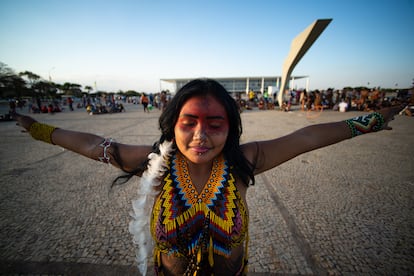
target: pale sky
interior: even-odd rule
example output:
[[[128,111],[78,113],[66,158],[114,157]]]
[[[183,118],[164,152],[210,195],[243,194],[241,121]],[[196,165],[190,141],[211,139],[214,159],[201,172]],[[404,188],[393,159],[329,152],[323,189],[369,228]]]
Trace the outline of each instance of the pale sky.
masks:
[[[281,76],[283,62],[289,53],[291,40],[317,19],[332,18],[332,21],[295,68],[292,75],[308,75],[310,79],[310,89],[342,88],[346,86],[380,86],[384,88],[407,88],[412,86],[414,75],[414,0],[338,0],[322,1],[298,0],[294,1],[260,0],[240,1],[234,0],[169,0],[130,0],[98,1],[80,0],[0,0],[0,60],[18,73],[27,70],[58,83],[69,82],[92,86],[96,82],[98,90],[110,91],[131,90],[150,92],[160,92],[160,79],[167,78]]]

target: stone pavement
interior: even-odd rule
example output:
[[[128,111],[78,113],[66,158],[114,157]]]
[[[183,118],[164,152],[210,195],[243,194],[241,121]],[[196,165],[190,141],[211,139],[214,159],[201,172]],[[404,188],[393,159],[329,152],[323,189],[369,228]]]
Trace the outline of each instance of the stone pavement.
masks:
[[[302,155],[274,169],[257,176],[257,184],[248,190],[248,202],[250,210],[250,244],[249,248],[250,274],[301,275],[414,275],[414,118],[397,116],[391,125],[393,130],[359,137]],[[52,146],[33,140],[17,128],[14,122],[0,122],[0,274],[19,275],[138,275],[134,262],[134,249],[128,229],[132,201],[135,197],[137,179],[110,191],[109,184],[120,172],[113,167],[82,157],[56,146]],[[139,105],[126,105],[127,113],[89,116],[83,110],[67,111],[53,115],[38,114],[34,116],[39,121],[70,129],[90,132],[113,138],[124,143],[153,143],[158,137],[157,119],[160,113],[156,110],[146,115]],[[241,141],[261,140],[283,135],[309,124],[339,120],[360,115],[356,112],[342,113],[325,110],[319,117],[311,119],[301,112],[259,111],[254,110],[242,112],[244,133]]]

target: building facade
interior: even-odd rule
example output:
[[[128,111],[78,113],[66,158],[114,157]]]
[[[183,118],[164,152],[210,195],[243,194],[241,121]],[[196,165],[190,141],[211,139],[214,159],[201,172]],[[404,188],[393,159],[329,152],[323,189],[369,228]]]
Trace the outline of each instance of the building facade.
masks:
[[[262,93],[267,90],[269,94],[274,94],[278,92],[281,84],[281,79],[280,75],[275,77],[237,77],[215,78],[229,93],[246,93],[246,94],[250,91],[258,92]],[[174,94],[178,90],[187,83],[193,79],[187,78],[182,78],[178,79],[161,79],[160,84],[161,90],[167,85],[171,87],[170,92]],[[307,76],[290,76],[290,83],[289,87],[295,87],[294,82],[300,79],[306,79],[306,85],[305,89],[309,90],[307,86],[309,77]]]

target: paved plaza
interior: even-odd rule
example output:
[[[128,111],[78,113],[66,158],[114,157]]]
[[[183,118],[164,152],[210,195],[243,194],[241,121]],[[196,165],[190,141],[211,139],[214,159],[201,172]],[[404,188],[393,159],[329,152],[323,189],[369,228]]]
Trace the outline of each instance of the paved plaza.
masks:
[[[394,130],[362,136],[302,155],[276,168],[257,176],[256,184],[247,191],[250,217],[249,275],[414,275],[414,117],[397,116],[391,124]],[[32,139],[12,122],[0,122],[0,275],[139,275],[134,262],[135,252],[128,226],[132,209],[131,202],[136,196],[137,178],[120,187],[110,190],[111,181],[122,173],[113,167],[80,156],[56,146],[52,146]],[[42,122],[69,129],[89,132],[113,138],[122,143],[141,144],[152,144],[159,136],[157,121],[161,111],[154,110],[150,113],[144,113],[141,105],[127,104],[125,113],[90,116],[82,109],[54,114],[34,114],[35,118]],[[249,110],[242,113],[243,131],[242,142],[268,139],[284,135],[306,125],[346,119],[362,114],[358,112],[341,113],[327,110],[311,118],[301,111],[290,112]]]

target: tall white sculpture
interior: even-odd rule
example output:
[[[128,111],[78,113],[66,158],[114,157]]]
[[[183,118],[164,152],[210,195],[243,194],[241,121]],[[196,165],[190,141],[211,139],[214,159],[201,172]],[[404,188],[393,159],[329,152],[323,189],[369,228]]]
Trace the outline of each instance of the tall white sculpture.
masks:
[[[297,64],[307,51],[312,45],[327,26],[333,19],[318,19],[305,29],[305,30],[292,40],[291,48],[282,68],[282,80],[277,99],[280,107],[282,106],[283,102],[283,95],[284,93],[291,74],[293,70]]]

